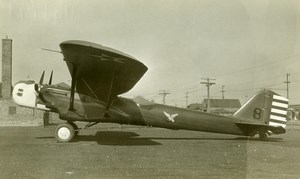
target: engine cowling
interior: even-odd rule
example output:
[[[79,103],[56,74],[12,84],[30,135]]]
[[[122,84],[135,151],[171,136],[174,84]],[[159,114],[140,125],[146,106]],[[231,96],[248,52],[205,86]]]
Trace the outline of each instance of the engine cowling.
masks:
[[[16,83],[13,90],[12,94],[14,102],[20,106],[37,109],[42,110],[49,110],[45,105],[40,103],[38,98],[37,95],[38,97],[35,87],[36,89],[37,83],[36,85],[34,81],[21,81],[17,83]]]

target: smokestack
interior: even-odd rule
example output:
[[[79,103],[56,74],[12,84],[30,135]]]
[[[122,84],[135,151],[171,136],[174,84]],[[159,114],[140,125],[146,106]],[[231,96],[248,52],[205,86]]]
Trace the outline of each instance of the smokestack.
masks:
[[[6,99],[7,99],[11,98],[12,88],[12,39],[2,39],[2,97]]]

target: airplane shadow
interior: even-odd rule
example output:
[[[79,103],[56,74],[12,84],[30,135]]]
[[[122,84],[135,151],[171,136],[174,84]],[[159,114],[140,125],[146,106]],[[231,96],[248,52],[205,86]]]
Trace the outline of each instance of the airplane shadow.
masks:
[[[91,141],[96,141],[98,145],[102,145],[125,146],[138,146],[159,145],[163,145],[160,143],[152,140],[187,140],[210,141],[248,141],[269,142],[282,142],[282,138],[268,138],[268,139],[264,141],[260,141],[259,138],[241,137],[233,137],[235,138],[229,137],[193,137],[189,138],[183,137],[139,137],[140,135],[134,132],[124,131],[99,131],[94,135],[80,135],[80,134],[74,138],[72,142]],[[36,139],[54,139],[54,137],[51,137],[48,136],[44,137],[36,137]]]
[[[211,141],[209,140],[214,141],[239,141],[237,140],[244,141],[254,141],[269,142],[282,142],[283,139],[281,138],[268,138],[267,140],[263,141],[262,141],[258,138],[242,137],[227,138],[217,137],[202,137],[184,138],[175,138],[157,137],[145,137],[144,139],[161,140],[188,140]]]
[[[71,142],[72,143],[81,142],[83,141],[94,142],[96,141],[98,145],[106,145],[125,146],[139,146],[158,145],[162,145],[162,144],[151,140],[150,138],[135,138],[140,136],[136,133],[132,132],[112,131],[99,131],[94,135],[82,135],[80,134],[74,138]],[[46,136],[44,137],[36,137],[36,139],[44,140],[47,139],[54,139],[54,136]]]
[[[137,133],[133,132],[113,131],[98,131],[95,136],[89,135],[87,136],[83,135],[79,135],[72,141],[74,142],[87,141],[95,141],[100,145],[104,145],[123,146],[139,146],[158,145],[162,145],[162,144],[151,140],[150,138],[136,138],[140,136]]]
[[[258,138],[248,138],[249,141],[253,141],[266,142],[283,142],[283,138],[276,137],[272,138],[274,137],[270,137],[265,140],[261,140]]]

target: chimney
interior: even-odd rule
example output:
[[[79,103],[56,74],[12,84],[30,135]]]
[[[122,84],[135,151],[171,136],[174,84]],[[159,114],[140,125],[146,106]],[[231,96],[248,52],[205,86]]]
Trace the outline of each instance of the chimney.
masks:
[[[11,98],[12,88],[12,39],[2,39],[2,98],[7,99]]]

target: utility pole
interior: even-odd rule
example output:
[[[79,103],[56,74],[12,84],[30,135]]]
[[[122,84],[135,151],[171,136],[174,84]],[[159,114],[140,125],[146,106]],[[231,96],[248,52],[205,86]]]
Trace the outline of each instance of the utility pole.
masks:
[[[217,83],[209,82],[216,79],[205,78],[201,78],[201,79],[206,81],[202,82],[201,83],[201,84],[205,84],[207,88],[207,101],[208,99],[207,106],[207,112],[210,113],[210,86],[215,84]]]
[[[161,91],[157,94],[159,94],[163,96],[163,104],[165,104],[165,101],[166,95],[170,94],[170,92],[165,90],[159,90]]]
[[[189,95],[188,97],[189,93],[190,92],[186,92],[186,97],[185,95],[186,101],[186,109],[188,106],[188,101]]]
[[[226,86],[222,85],[222,90],[220,91],[222,94],[222,99],[225,99],[224,94],[225,92],[224,87]]]
[[[289,83],[291,83],[289,80],[290,73],[287,73],[286,76],[286,81],[283,83],[286,83],[287,87],[287,99],[289,99]]]

